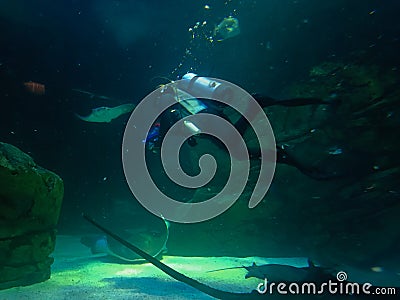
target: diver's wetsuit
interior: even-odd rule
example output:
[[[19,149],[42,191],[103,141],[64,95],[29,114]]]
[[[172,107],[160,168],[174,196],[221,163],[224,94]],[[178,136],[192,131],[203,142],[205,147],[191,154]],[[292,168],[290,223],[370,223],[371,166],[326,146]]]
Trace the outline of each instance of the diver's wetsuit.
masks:
[[[309,166],[306,166],[289,154],[283,146],[277,144],[276,148],[277,154],[276,162],[286,164],[294,167],[304,174],[316,180],[323,180],[337,177],[336,174],[327,174]],[[258,102],[261,107],[266,107],[275,105],[291,107],[318,104],[332,104],[331,101],[318,98],[296,98],[280,100],[259,94],[252,94],[253,98]],[[160,117],[159,130],[159,136],[157,142],[160,145],[164,136],[171,126],[184,117],[188,116],[189,114],[181,105],[177,103],[165,111]],[[223,113],[223,107],[216,105],[215,102],[205,99],[198,99],[207,104],[205,105],[208,107],[200,112],[217,115],[223,118],[229,122],[231,122],[229,118]],[[249,126],[248,120],[242,115],[234,125],[242,136]],[[260,149],[252,149],[248,152],[251,158],[260,158]],[[190,137],[188,141],[189,145],[194,146],[197,144],[194,137]],[[223,143],[215,142],[219,147],[223,148]]]
[[[301,97],[285,99],[276,99],[260,94],[256,93],[251,95],[258,103],[263,108],[271,106],[279,106],[292,107],[310,105],[336,105],[339,101],[334,98],[325,99],[310,97]],[[286,164],[297,168],[301,172],[311,178],[318,180],[325,180],[339,177],[335,174],[325,173],[313,167],[305,165],[288,153],[283,145],[276,145],[277,157],[275,162]],[[243,135],[244,131],[248,128],[248,123],[245,117],[241,116],[235,124],[235,126],[239,132]],[[259,157],[260,155],[259,149],[254,153],[249,154],[253,157]]]

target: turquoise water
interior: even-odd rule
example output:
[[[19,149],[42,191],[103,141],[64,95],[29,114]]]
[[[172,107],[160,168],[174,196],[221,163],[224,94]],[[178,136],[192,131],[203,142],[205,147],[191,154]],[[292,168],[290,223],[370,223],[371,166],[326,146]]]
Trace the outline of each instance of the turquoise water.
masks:
[[[399,167],[399,42],[398,1],[318,1],[314,0],[228,1],[41,1],[34,4],[29,1],[3,1],[0,5],[1,42],[0,59],[0,141],[12,144],[31,156],[37,164],[58,174],[64,181],[63,203],[56,228],[58,236],[51,279],[41,285],[0,291],[0,299],[45,297],[54,299],[92,297],[124,299],[168,296],[172,299],[209,298],[158,274],[156,269],[142,261],[133,265],[115,256],[115,252],[131,257],[109,236],[103,254],[94,254],[79,242],[82,237],[105,236],[81,216],[84,212],[139,247],[154,254],[163,248],[164,262],[191,276],[223,290],[249,292],[256,288],[261,279],[244,280],[245,269],[214,273],[218,280],[214,281],[208,270],[259,262],[266,265],[271,259],[308,258],[334,277],[340,271],[347,272],[349,282],[372,282],[375,286],[400,287]],[[240,115],[250,112],[247,97],[237,96],[238,110],[222,105],[217,109],[198,96],[204,103],[195,110],[211,109],[237,127],[250,154],[249,160],[242,160],[196,122],[180,124],[184,134],[194,134],[192,139],[187,138],[179,151],[169,152],[163,164],[157,139],[142,152],[130,149],[134,157],[144,157],[151,178],[162,193],[182,204],[194,205],[173,212],[176,217],[195,217],[202,210],[196,205],[221,193],[231,175],[236,188],[244,178],[243,191],[228,191],[221,200],[222,204],[233,201],[226,211],[206,221],[191,224],[179,223],[164,210],[164,198],[155,195],[138,164],[131,166],[137,177],[132,184],[125,176],[127,170],[122,158],[128,153],[122,144],[135,138],[125,134],[129,118],[145,97],[159,88],[155,105],[167,93],[177,88],[164,86],[182,79],[188,73],[196,73],[202,78],[215,78],[235,84],[256,98],[271,126],[276,146],[268,141],[266,150],[262,142],[270,138],[267,134],[257,137],[254,132],[263,122],[255,117],[239,129]],[[182,170],[190,176],[213,174],[211,165],[198,165],[202,154],[211,154],[216,162],[216,172],[205,185],[186,187],[168,178],[165,167],[178,157],[179,166],[172,170]],[[256,183],[265,162],[276,164],[271,182]],[[2,228],[12,228],[7,217],[8,193],[0,191]],[[255,208],[248,207],[254,188],[259,185],[266,191]],[[152,294],[151,289],[135,290],[134,285],[148,286],[153,282],[162,284],[163,294]],[[137,200],[147,200],[159,210],[155,217]],[[174,107],[181,117],[189,115],[186,104]],[[140,199],[133,189],[143,187],[147,197]],[[154,122],[163,133],[165,121],[161,116]],[[15,234],[0,236],[0,242],[7,243]],[[169,219],[168,235],[160,214]],[[145,135],[138,139],[138,149],[144,146]],[[212,82],[203,89],[209,91],[216,87]],[[231,173],[231,168],[236,162],[238,173]],[[191,87],[177,86],[191,94]],[[76,283],[80,292],[71,291]],[[63,286],[64,294],[54,291]],[[140,122],[135,119],[132,124],[139,127]],[[97,284],[105,288],[95,292]],[[72,280],[76,273],[80,283]],[[131,296],[131,289],[139,293]]]

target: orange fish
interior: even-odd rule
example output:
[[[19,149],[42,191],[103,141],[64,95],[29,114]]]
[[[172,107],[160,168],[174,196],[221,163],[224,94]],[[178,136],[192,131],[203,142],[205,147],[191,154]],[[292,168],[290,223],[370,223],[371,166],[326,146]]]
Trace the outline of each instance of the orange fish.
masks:
[[[30,82],[25,82],[23,83],[27,91],[35,95],[44,95],[45,93],[45,86],[46,85],[35,82],[29,81]]]

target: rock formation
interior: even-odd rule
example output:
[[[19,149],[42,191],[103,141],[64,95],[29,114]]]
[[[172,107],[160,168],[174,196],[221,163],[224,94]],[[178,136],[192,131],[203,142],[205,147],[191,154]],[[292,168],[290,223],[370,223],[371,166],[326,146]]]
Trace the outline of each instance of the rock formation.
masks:
[[[64,190],[63,181],[59,176],[37,165],[31,157],[12,145],[0,142],[0,289],[32,284],[50,279],[50,267],[53,262],[53,258],[48,256],[54,251],[56,235],[55,227],[58,221]]]

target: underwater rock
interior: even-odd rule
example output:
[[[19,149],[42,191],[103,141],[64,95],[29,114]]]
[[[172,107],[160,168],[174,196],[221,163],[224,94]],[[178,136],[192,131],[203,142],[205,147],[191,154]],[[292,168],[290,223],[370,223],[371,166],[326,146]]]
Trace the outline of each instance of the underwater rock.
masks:
[[[324,62],[319,65],[315,66],[312,67],[309,73],[310,76],[317,76],[315,77],[322,76],[334,76],[337,71],[342,70],[346,68],[346,66],[344,63],[330,62]]]
[[[55,231],[59,216],[64,192],[63,181],[59,176],[37,165],[31,157],[12,145],[0,142],[0,277],[0,289],[26,285],[44,281],[50,278],[50,267],[53,261],[49,256],[54,250],[56,236]]]
[[[297,114],[291,109],[280,119],[272,115],[270,120],[278,141],[286,143],[297,158],[307,165],[319,166],[323,170],[343,174],[343,178],[325,183],[308,183],[295,175],[292,169],[278,167],[275,185],[279,187],[291,186],[285,193],[280,192],[280,198],[289,198],[291,207],[285,213],[292,224],[302,224],[302,233],[297,232],[302,240],[297,242],[300,247],[314,253],[320,263],[333,265],[344,264],[360,267],[369,270],[375,266],[382,267],[387,257],[394,253],[398,253],[400,237],[398,218],[400,210],[398,183],[398,176],[400,168],[398,129],[394,116],[400,112],[398,101],[400,92],[398,76],[392,71],[373,64],[347,63],[339,61],[323,63],[312,68],[309,77],[290,86],[288,93],[292,95],[325,98],[334,96],[340,101],[336,107],[326,108],[325,116],[317,111],[307,119],[306,108]],[[397,260],[389,268],[398,272],[400,264]],[[292,228],[293,234],[288,241],[292,243],[296,238],[296,228]],[[289,228],[290,223],[281,222],[283,228]],[[269,110],[279,116],[284,114]],[[296,118],[300,121],[296,127]]]

